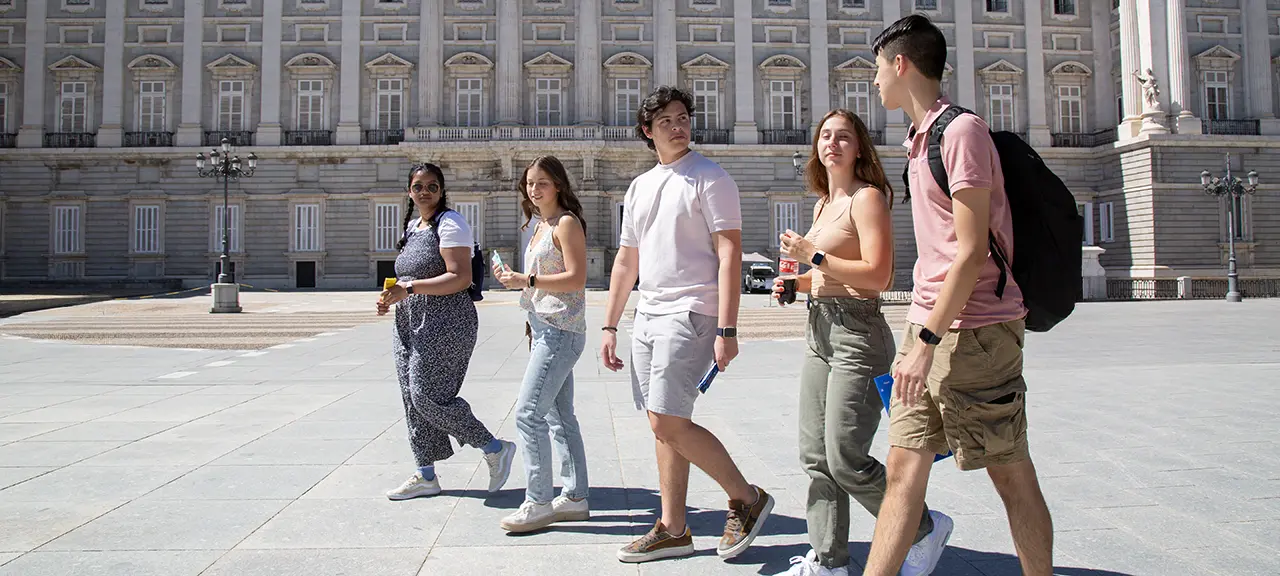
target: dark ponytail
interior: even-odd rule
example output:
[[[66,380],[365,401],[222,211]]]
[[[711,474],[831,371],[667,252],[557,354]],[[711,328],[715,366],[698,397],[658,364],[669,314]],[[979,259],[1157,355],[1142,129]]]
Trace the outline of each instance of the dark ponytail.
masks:
[[[440,167],[431,163],[413,165],[409,171],[406,186],[406,194],[411,187],[414,176],[421,172],[425,172],[435,175],[441,188],[440,198],[437,204],[433,220],[437,220],[448,208],[444,174]],[[407,229],[416,212],[416,207],[412,199],[408,197],[405,209],[405,213],[402,224],[402,237],[396,246],[397,250],[402,251],[407,241],[408,235]]]

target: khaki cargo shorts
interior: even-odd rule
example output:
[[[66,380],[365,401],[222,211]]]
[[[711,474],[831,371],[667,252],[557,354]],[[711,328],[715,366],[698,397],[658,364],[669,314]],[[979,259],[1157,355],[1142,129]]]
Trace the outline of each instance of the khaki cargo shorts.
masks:
[[[891,399],[889,433],[890,446],[929,450],[941,455],[952,450],[960,470],[977,470],[989,466],[1015,463],[1029,458],[1025,404],[1026,384],[1022,374],[1025,322],[1021,319],[972,329],[947,331],[936,349],[925,392],[916,406],[906,407],[896,396]],[[915,346],[920,345],[919,334],[921,326],[909,323],[894,362],[895,367]]]

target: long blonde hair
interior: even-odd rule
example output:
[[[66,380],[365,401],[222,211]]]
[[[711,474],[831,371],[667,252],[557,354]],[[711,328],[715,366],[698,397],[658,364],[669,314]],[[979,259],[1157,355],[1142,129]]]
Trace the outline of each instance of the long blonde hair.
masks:
[[[874,144],[864,122],[854,113],[847,109],[840,108],[829,111],[822,119],[813,135],[810,156],[805,168],[806,186],[821,198],[825,204],[829,193],[829,179],[826,167],[821,162],[818,146],[822,128],[829,119],[839,115],[853,124],[857,141],[859,156],[855,161],[854,168],[855,177],[881,190],[886,196],[890,207],[892,207],[893,191],[884,171]]]

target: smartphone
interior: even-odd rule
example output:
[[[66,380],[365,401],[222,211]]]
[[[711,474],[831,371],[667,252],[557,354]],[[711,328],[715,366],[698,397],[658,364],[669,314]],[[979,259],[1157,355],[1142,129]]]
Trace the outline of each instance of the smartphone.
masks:
[[[698,388],[700,392],[705,394],[719,370],[718,365],[714,361],[710,368],[699,383]]]
[[[491,261],[493,266],[497,266],[500,269],[504,268],[503,262],[498,252],[496,250],[492,252],[492,257]]]

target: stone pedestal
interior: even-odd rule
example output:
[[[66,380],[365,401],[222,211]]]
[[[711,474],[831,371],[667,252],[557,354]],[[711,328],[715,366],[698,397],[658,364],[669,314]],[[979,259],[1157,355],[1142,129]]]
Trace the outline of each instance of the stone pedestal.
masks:
[[[1169,134],[1169,129],[1162,124],[1165,120],[1165,114],[1161,111],[1149,111],[1144,113],[1142,117],[1141,130],[1141,134]]]
[[[123,128],[119,125],[114,125],[110,126],[104,125],[99,128],[96,134],[96,146],[103,148],[117,148],[122,146],[123,142]]]
[[[283,130],[281,123],[267,123],[259,124],[255,135],[256,139],[255,144],[258,146],[278,146],[282,145]]]
[[[1280,134],[1280,118],[1264,118],[1259,120],[1260,134],[1263,135],[1275,135]]]
[[[602,248],[587,248],[587,285],[594,287],[606,285],[605,270],[605,250]]]
[[[1082,251],[1082,292],[1083,300],[1102,300],[1106,298],[1106,272],[1099,262],[1099,256],[1106,250],[1096,246],[1083,246]]]
[[[1203,122],[1198,118],[1189,114],[1180,114],[1175,121],[1178,134],[1203,134]]]
[[[760,136],[755,122],[739,122],[734,124],[733,129],[733,143],[738,144],[758,144]]]
[[[241,307],[238,300],[238,284],[232,283],[213,283],[212,287],[213,305],[211,309],[211,313],[238,313],[242,311]]]
[[[335,145],[359,145],[361,142],[361,125],[357,123],[344,123],[340,122],[337,126],[335,137]]]

